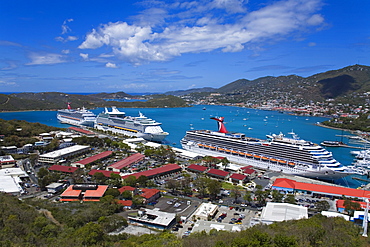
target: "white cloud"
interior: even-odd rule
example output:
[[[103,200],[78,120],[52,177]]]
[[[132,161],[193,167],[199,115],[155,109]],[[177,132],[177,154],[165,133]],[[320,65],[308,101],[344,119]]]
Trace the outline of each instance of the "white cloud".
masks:
[[[62,29],[62,34],[65,34],[71,31],[71,30],[67,24],[68,22],[72,22],[74,20],[72,19],[68,19],[64,21],[61,27]]]
[[[27,65],[36,65],[51,64],[55,64],[62,63],[66,62],[65,58],[63,55],[52,53],[31,53],[30,52],[29,57],[31,60],[31,62],[26,64]]]
[[[80,56],[81,57],[85,60],[87,61],[89,59],[89,55],[87,54],[81,53],[79,54]]]
[[[110,68],[118,68],[116,64],[108,62],[109,63],[106,63],[105,67]]]
[[[144,21],[140,17],[137,24],[129,24],[125,22],[119,22],[104,24],[88,33],[85,40],[80,44],[79,49],[97,49],[103,46],[107,46],[111,48],[114,55],[121,59],[134,64],[140,64],[152,61],[167,61],[182,54],[206,52],[217,50],[224,52],[238,52],[246,48],[263,46],[263,41],[273,41],[288,37],[294,34],[307,31],[311,27],[323,24],[324,18],[318,12],[321,6],[320,0],[284,0],[272,3],[252,12],[246,13],[246,4],[241,0],[216,0],[212,1],[200,1],[195,4],[188,2],[169,4],[167,9],[162,11],[158,8],[151,8],[147,12],[159,14]],[[150,2],[154,4],[158,2]]]
[[[67,49],[65,50],[60,51],[64,54],[69,54],[70,52],[71,51]]]

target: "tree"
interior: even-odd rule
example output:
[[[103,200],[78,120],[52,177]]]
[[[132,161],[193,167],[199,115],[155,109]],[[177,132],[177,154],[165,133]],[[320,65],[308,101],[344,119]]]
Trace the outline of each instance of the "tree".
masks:
[[[354,211],[359,210],[361,210],[361,206],[360,203],[346,199],[344,202],[345,209],[349,216],[350,215],[352,218],[354,214]]]
[[[141,184],[140,185],[140,186],[145,187],[146,187],[146,186],[148,179],[146,176],[142,175],[137,179],[137,183]]]
[[[198,189],[199,194],[203,197],[206,195],[207,186],[207,182],[208,182],[207,178],[203,177],[197,177],[193,182],[194,186]]]
[[[275,202],[282,202],[284,195],[277,190],[272,190],[272,201]]]
[[[238,187],[234,185],[232,189],[230,191],[230,196],[234,198],[234,203],[237,203],[239,197],[241,197],[241,192],[238,188]]]
[[[224,158],[221,160],[222,166],[223,164],[224,169],[226,169],[227,165],[231,162],[226,158]]]
[[[95,223],[90,222],[80,228],[75,232],[75,236],[78,241],[79,242],[83,245],[89,246],[94,245],[102,241],[103,241],[104,237],[105,236],[101,226]]]
[[[328,201],[324,200],[323,201],[319,201],[315,202],[315,206],[316,210],[320,212],[322,211],[326,211],[330,209],[330,205]]]
[[[119,196],[120,194],[119,190],[115,188],[108,188],[106,192],[105,193],[106,197],[107,195],[111,195],[115,198]]]
[[[250,191],[246,191],[245,195],[243,197],[244,200],[248,202],[249,205],[250,203],[253,199],[252,198],[252,192]]]
[[[284,200],[285,203],[296,204],[295,198],[294,194],[287,194]]]
[[[222,187],[221,181],[220,183],[218,180],[211,179],[208,181],[207,188],[208,186],[208,191],[210,194],[211,198],[215,199],[217,195],[218,194],[219,194]]]
[[[132,175],[124,179],[125,184],[129,186],[136,187],[137,185],[137,180],[135,176]]]
[[[133,196],[131,191],[127,190],[123,191],[121,195],[122,197],[123,198],[129,200],[131,200]]]

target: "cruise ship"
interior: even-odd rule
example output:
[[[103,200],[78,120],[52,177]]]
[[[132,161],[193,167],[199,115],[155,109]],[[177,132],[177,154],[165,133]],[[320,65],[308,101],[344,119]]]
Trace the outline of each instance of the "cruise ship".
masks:
[[[96,116],[93,112],[87,110],[83,107],[82,109],[72,109],[70,105],[70,103],[68,103],[68,105],[67,109],[58,110],[57,113],[57,119],[62,123],[70,124],[71,125],[82,126],[93,127],[95,122]]]
[[[135,137],[139,137],[143,138],[148,141],[161,142],[169,133],[163,131],[159,123],[152,119],[145,117],[140,111],[138,117],[126,116],[125,112],[120,112],[117,108],[113,106],[110,112],[106,107],[104,112],[101,113],[97,116],[95,124],[95,128],[100,130],[107,131],[112,131],[112,132],[126,135]]]
[[[223,122],[224,117],[214,117],[218,124],[218,131],[202,130],[191,130],[187,131],[181,142],[183,149],[206,155],[226,157],[229,161],[245,165],[251,165],[260,169],[276,171],[288,174],[301,176],[320,180],[333,181],[356,172],[341,165],[338,161],[333,158],[332,153],[328,151],[319,145],[298,138],[296,134],[291,132],[292,137],[287,137],[281,133],[277,134],[267,135],[267,140],[247,137],[242,133],[231,133],[227,131]]]

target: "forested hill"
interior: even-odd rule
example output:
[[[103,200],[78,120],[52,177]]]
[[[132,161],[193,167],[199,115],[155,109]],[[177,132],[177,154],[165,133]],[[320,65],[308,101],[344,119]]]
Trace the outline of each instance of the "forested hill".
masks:
[[[75,109],[84,107],[89,109],[99,107],[106,107],[115,106],[124,108],[125,107],[183,107],[187,106],[185,101],[177,97],[169,95],[162,95],[148,96],[145,102],[138,101],[132,102],[124,102],[114,101],[118,99],[133,98],[135,97],[123,92],[113,93],[103,93],[86,95],[74,94],[69,94],[57,92],[45,92],[41,93],[19,93],[7,95],[3,94],[0,94],[0,111],[14,111],[37,110],[50,110],[63,109],[67,108],[67,103],[71,102],[71,107]],[[113,99],[113,101],[109,101],[106,99]]]
[[[306,219],[276,223],[269,225],[258,225],[239,232],[231,232],[211,230],[209,234],[204,232],[198,233],[193,233],[185,239],[180,239],[174,234],[167,231],[139,236],[131,236],[127,234],[115,235],[109,235],[108,233],[127,225],[127,221],[116,213],[120,211],[120,205],[114,203],[113,196],[104,196],[99,203],[60,203],[37,199],[32,199],[20,201],[16,197],[0,192],[0,246],[18,247],[23,246],[36,247],[56,246],[60,247],[69,246],[79,247],[84,246],[109,246],[124,247],[131,246],[142,247],[146,246],[157,247],[167,246],[188,247],[209,247],[214,246],[225,247],[260,246],[264,247],[277,246],[290,246],[303,247],[312,246],[339,247],[343,246],[353,247],[368,246],[369,239],[361,237],[361,228],[352,222],[347,221],[341,217],[329,218],[319,215]]]
[[[299,98],[309,101],[322,101],[326,99],[335,99],[341,97],[351,97],[354,95],[360,95],[370,91],[370,67],[362,65],[353,65],[341,69],[329,71],[322,73],[316,74],[306,78],[294,75],[274,77],[270,76],[259,78],[253,81],[242,79],[232,82],[216,90],[217,92],[226,94],[229,93],[250,95],[256,97],[262,97],[267,98],[277,93],[281,95],[286,95],[292,97],[292,100]]]
[[[281,76],[276,77],[272,76],[262,77],[254,80],[240,79],[227,84],[217,89],[213,88],[197,88],[189,90],[183,90],[167,92],[166,94],[177,95],[182,95],[191,94],[194,96],[206,96],[212,93],[219,93],[224,96],[223,103],[244,102],[260,100],[278,100],[283,98],[295,102],[301,101],[308,102],[321,102],[327,99],[338,99],[344,103],[352,103],[347,101],[353,101],[364,95],[364,93],[370,92],[370,67],[362,65],[354,65],[339,69],[320,73],[307,77],[303,77],[295,75]]]

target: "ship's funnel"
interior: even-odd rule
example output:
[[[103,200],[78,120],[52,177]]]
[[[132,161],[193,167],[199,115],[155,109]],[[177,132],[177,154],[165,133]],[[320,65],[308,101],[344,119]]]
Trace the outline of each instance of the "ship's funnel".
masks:
[[[213,117],[210,119],[216,120],[218,124],[218,132],[223,133],[228,133],[228,132],[223,122],[224,121],[224,117]]]

